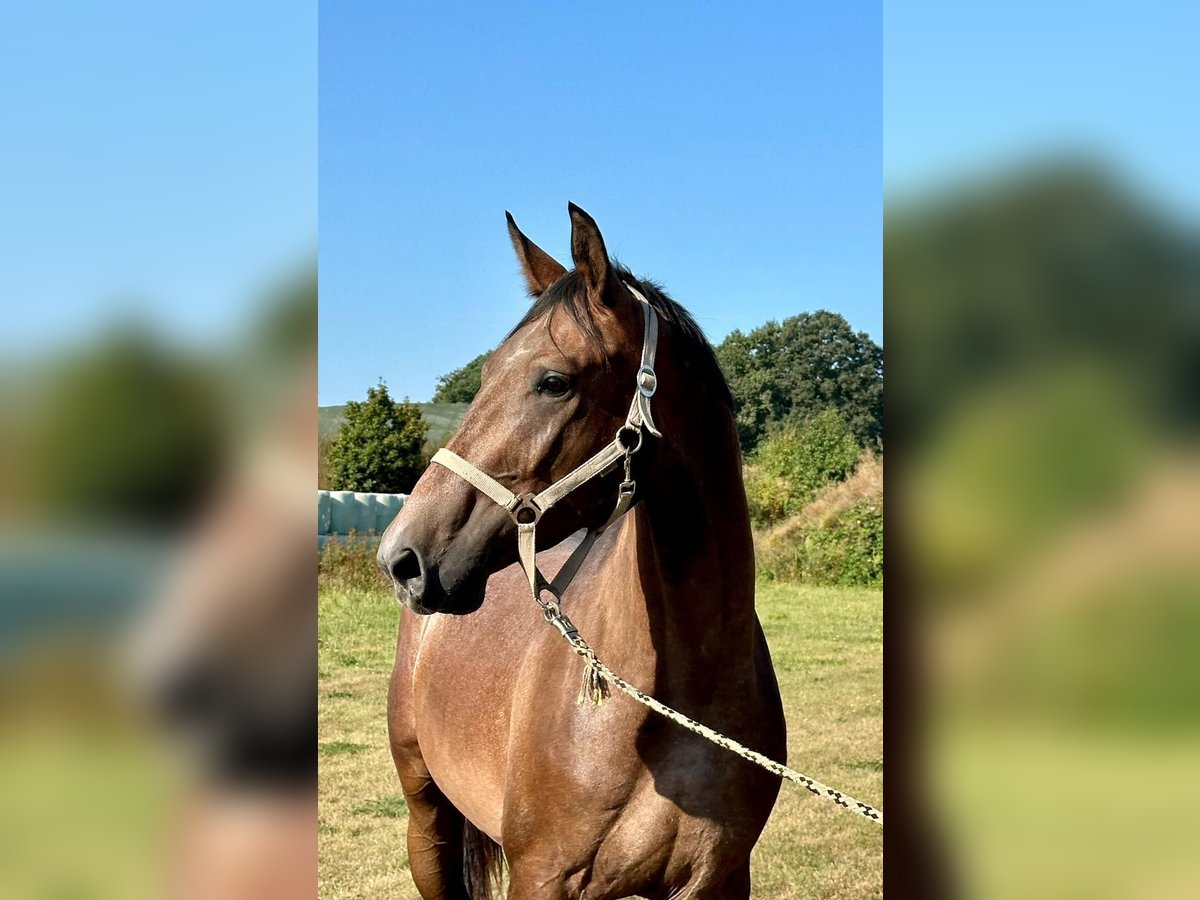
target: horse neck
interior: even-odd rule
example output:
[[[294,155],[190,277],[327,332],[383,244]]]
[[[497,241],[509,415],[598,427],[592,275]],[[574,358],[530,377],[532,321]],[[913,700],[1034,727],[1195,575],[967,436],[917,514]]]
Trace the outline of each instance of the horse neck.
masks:
[[[639,492],[642,498],[617,547],[615,567],[636,571],[637,590],[626,593],[627,602],[644,604],[644,613],[633,609],[624,620],[633,628],[647,628],[658,661],[658,687],[668,695],[710,693],[717,679],[726,679],[752,664],[755,635],[753,546],[741,473],[741,456],[731,418],[723,413],[714,425],[713,416],[688,418],[695,426],[668,431],[648,472],[643,474]],[[630,634],[629,647],[644,643],[645,636]]]

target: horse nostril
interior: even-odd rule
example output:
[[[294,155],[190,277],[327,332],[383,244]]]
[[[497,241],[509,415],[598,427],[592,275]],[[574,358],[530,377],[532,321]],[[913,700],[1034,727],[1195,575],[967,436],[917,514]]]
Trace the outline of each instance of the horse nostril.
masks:
[[[417,578],[421,575],[421,567],[419,557],[411,548],[404,548],[391,562],[389,569],[392,577],[397,583]]]

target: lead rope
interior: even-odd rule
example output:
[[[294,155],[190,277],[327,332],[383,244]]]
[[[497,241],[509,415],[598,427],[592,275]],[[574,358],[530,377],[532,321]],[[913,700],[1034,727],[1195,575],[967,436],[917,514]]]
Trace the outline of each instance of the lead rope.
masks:
[[[801,785],[813,794],[830,800],[843,808],[883,825],[883,813],[870,806],[743,745],[736,741],[696,721],[648,695],[627,682],[607,667],[599,658],[555,600],[544,600],[534,597],[542,608],[545,619],[559,631],[577,655],[585,659],[584,681],[578,700],[582,703],[586,698],[597,704],[601,703],[606,695],[605,682],[610,683],[641,704],[690,731],[785,779]]]

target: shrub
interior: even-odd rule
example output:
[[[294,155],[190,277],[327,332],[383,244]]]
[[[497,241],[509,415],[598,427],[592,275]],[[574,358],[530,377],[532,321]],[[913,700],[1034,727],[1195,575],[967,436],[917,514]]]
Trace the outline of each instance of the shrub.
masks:
[[[864,500],[830,521],[820,523],[808,532],[804,545],[804,565],[799,575],[804,580],[819,584],[854,585],[880,587],[883,579],[883,506]]]
[[[865,451],[854,473],[844,481],[829,485],[799,512],[769,530],[756,534],[756,559],[760,576],[769,580],[801,580],[816,584],[881,587],[883,579],[883,520],[882,461]]]
[[[798,510],[803,504],[803,500],[793,484],[787,479],[768,471],[763,467],[752,462],[746,465],[743,474],[748,506],[752,523],[760,526],[769,525],[783,520]]]
[[[408,493],[416,482],[428,461],[424,449],[427,426],[417,405],[406,401],[398,403],[391,398],[383,382],[369,390],[366,402],[348,402],[344,410],[345,420],[327,457],[329,489],[389,493]]]
[[[798,512],[831,480],[841,480],[855,468],[860,450],[839,412],[828,408],[812,418],[802,427],[786,426],[779,429],[760,446],[745,471],[745,483],[752,521],[759,525],[776,523]]]
[[[328,436],[319,436],[317,445],[318,461],[317,473],[318,477],[317,486],[319,490],[331,490],[331,482],[329,458],[331,450],[335,443],[336,438]]]

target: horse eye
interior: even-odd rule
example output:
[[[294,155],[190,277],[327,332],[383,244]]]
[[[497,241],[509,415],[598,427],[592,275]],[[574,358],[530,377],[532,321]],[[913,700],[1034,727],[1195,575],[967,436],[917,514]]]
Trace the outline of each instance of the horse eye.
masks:
[[[547,373],[540,381],[537,386],[538,393],[558,397],[565,395],[570,390],[570,384],[568,380],[565,376],[554,373]]]

